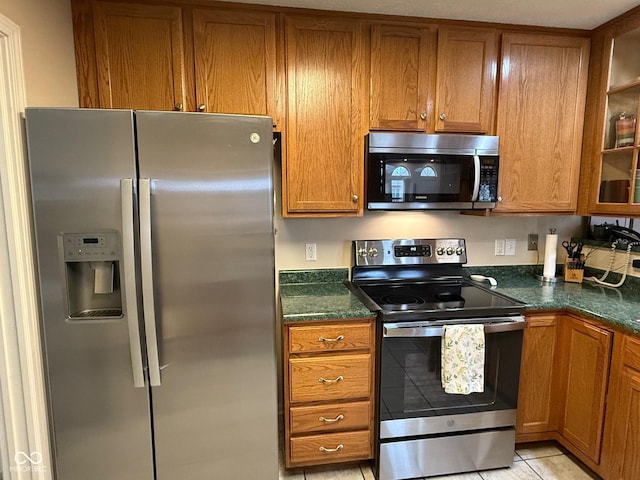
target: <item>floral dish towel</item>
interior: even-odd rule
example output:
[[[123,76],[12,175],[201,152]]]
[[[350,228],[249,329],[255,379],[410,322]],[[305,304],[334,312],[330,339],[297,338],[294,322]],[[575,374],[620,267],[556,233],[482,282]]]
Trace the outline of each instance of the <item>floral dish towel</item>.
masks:
[[[484,389],[484,377],[485,347],[484,328],[483,324],[463,325],[448,325],[444,327],[444,334],[442,338],[441,357],[441,373],[442,385],[446,393],[457,394],[482,393]]]

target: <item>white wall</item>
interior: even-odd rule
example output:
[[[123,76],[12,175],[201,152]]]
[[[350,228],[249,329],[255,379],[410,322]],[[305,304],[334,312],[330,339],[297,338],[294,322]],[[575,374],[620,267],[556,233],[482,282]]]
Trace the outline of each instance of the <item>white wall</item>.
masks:
[[[66,0],[0,0],[0,12],[20,27],[25,75],[27,106],[78,106],[77,84],[76,75],[70,1]]]
[[[478,217],[451,212],[441,211],[437,212],[366,212],[363,218],[284,219],[280,216],[276,222],[277,231],[276,240],[278,269],[321,268],[347,266],[351,265],[350,243],[352,239],[461,237],[466,239],[468,252],[468,265],[505,265],[542,263],[544,258],[544,238],[550,228],[556,228],[561,241],[581,232],[581,217],[573,216],[533,217]],[[517,239],[516,256],[494,256],[494,240],[507,238]],[[539,234],[540,259],[534,251],[527,251],[527,236],[530,232]],[[317,261],[304,261],[305,243],[317,243]]]

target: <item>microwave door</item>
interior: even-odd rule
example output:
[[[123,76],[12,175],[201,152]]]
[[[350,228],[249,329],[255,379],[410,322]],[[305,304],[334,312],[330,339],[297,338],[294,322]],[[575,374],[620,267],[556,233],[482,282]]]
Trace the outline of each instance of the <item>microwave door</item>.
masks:
[[[470,155],[444,155],[440,154],[428,155],[430,154],[409,156],[387,155],[380,159],[378,165],[372,169],[374,174],[378,172],[382,176],[378,180],[370,183],[370,185],[379,185],[380,190],[372,192],[369,188],[369,208],[371,208],[371,201],[375,199],[376,208],[397,209],[424,209],[428,208],[451,209],[471,208],[473,189],[473,161]]]

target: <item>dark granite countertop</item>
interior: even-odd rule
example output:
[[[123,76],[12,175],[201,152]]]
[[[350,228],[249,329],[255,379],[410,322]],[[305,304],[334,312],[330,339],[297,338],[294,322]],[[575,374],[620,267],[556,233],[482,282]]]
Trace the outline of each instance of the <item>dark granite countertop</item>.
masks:
[[[281,304],[284,323],[319,320],[340,320],[370,317],[374,316],[345,286],[343,282],[348,278],[348,268],[340,269],[323,269],[303,271],[292,270],[279,272],[280,292]]]
[[[498,283],[496,291],[525,303],[527,311],[566,309],[635,334],[640,334],[640,279],[628,276],[624,286],[617,288],[604,287],[586,280],[582,283],[565,283],[560,275],[555,284],[544,284],[535,276],[541,273],[542,266],[481,266],[464,268],[465,277],[471,274],[480,274],[494,277]],[[372,315],[342,283],[348,276],[348,268],[301,271],[280,271],[280,294],[284,322],[361,318]],[[616,282],[621,276],[611,273],[606,281]],[[585,275],[602,275],[602,271],[586,271]],[[489,282],[483,282],[482,286],[489,287]]]
[[[537,279],[537,275],[541,274],[542,266],[521,266],[515,267],[504,266],[500,267],[465,267],[465,275],[476,274],[494,277],[498,283],[496,291],[525,303],[528,311],[542,310],[565,309],[603,322],[635,334],[640,334],[640,279],[628,276],[623,286],[616,288],[601,286],[594,282],[585,280],[581,283],[573,283],[563,282],[561,274],[556,283],[550,284],[544,283]],[[605,280],[614,284],[620,279],[620,275],[612,273]],[[599,277],[605,272],[587,269],[585,277],[594,275]],[[488,282],[482,282],[482,286],[489,287]]]

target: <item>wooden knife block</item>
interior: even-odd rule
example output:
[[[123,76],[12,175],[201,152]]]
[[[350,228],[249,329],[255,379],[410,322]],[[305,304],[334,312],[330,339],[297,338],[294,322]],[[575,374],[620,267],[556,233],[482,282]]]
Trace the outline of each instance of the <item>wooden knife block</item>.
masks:
[[[584,255],[582,255],[580,260],[569,258],[565,259],[564,272],[564,281],[567,282],[578,283],[582,283],[584,275]]]

